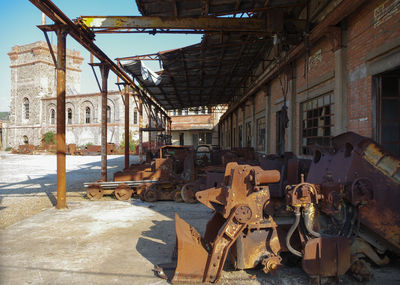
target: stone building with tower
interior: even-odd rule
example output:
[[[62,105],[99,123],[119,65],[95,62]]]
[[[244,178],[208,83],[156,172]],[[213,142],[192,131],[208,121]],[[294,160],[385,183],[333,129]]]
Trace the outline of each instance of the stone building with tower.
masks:
[[[40,41],[21,46],[14,46],[8,54],[11,62],[11,96],[9,121],[5,131],[6,136],[3,140],[3,147],[17,147],[22,144],[40,145],[43,135],[47,132],[56,130],[56,70],[47,43]],[[83,58],[78,51],[67,50],[66,93],[66,144],[84,145],[89,143],[99,145],[101,138],[101,93],[85,94],[80,94],[81,76],[81,66]],[[109,91],[108,96],[107,112],[108,122],[108,143],[122,144],[124,129],[124,104],[120,91]],[[139,113],[137,107],[137,97],[130,96],[131,103],[130,128],[133,139],[138,140],[139,128]],[[146,126],[148,120],[147,116],[143,116],[143,125]],[[142,140],[146,141],[148,136],[145,132]],[[58,50],[53,46],[54,51]]]

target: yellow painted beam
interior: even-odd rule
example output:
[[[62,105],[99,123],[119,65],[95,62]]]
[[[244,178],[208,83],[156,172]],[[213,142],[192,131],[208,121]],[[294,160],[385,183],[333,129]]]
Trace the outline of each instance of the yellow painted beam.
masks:
[[[78,22],[83,23],[86,27],[96,29],[169,29],[192,30],[215,31],[227,31],[250,32],[266,32],[266,28],[264,19],[243,18],[225,18],[203,17],[169,17],[147,16],[82,16],[78,18]]]

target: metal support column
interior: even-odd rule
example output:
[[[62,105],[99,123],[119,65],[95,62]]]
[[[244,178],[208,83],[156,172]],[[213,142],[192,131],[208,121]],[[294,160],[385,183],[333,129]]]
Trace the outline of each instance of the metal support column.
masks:
[[[125,85],[124,91],[125,99],[125,143],[125,169],[129,168],[129,143],[130,145],[129,136],[129,85]]]
[[[102,98],[101,103],[102,101],[101,116],[101,181],[107,181],[107,83],[109,71],[109,67],[105,64],[101,64],[100,67],[102,82],[101,94]]]
[[[66,43],[67,31],[65,26],[59,26],[55,29],[57,36],[57,62],[56,66],[57,72],[57,132],[56,136],[57,152],[57,202],[56,209],[62,209],[67,208],[66,199],[66,141],[65,137],[66,129],[65,106],[66,98]]]

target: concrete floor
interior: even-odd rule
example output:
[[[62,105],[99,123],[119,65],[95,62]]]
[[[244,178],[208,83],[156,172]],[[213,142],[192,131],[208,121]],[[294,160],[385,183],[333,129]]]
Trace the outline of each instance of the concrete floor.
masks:
[[[68,210],[57,210],[52,207],[31,216],[0,230],[0,284],[154,284],[168,284],[166,281],[155,276],[152,270],[155,264],[170,262],[175,242],[174,216],[176,212],[189,223],[202,233],[212,212],[202,204],[187,204],[168,202],[144,203],[138,200],[123,202],[107,198],[96,202],[83,199],[75,200],[68,199]],[[218,284],[310,284],[309,279],[299,266],[282,268],[273,275],[266,276],[261,270],[234,271],[227,265]],[[366,284],[400,284],[400,267],[398,262],[386,267],[374,268],[374,278]],[[22,168],[16,176],[21,178],[21,182],[16,181],[10,189],[3,180],[4,174],[1,164],[9,158],[6,158],[0,162],[0,194],[5,188],[10,195],[12,187],[18,194],[14,199],[21,198],[31,193],[24,194],[26,184]],[[88,162],[92,170],[88,170],[86,162],[82,161],[81,168],[77,162],[75,182],[77,186],[86,181],[90,172],[98,169],[99,162]],[[46,180],[46,170],[51,168],[44,163],[43,167],[29,168],[30,175],[36,174],[45,185],[53,180]],[[341,284],[360,284],[347,275],[341,278]],[[52,161],[53,157],[38,157],[41,164],[47,160]],[[114,161],[117,166],[123,159],[114,157]],[[84,160],[91,160],[91,157],[80,157]],[[40,187],[35,189],[35,193],[40,193]],[[81,194],[82,188],[74,190]],[[10,161],[14,161],[19,157],[12,157]],[[79,168],[86,174],[79,174]],[[85,180],[79,182],[78,176]],[[11,168],[12,163],[6,163]],[[330,279],[323,282],[330,283]]]

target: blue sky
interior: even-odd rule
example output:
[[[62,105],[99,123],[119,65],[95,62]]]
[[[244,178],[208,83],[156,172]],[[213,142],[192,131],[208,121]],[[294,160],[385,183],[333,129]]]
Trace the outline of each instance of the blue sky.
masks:
[[[41,40],[45,41],[43,33],[35,26],[41,24],[41,12],[29,0],[18,0],[10,1],[0,0],[0,24],[2,28],[0,31],[0,111],[9,111],[10,97],[10,61],[7,54],[13,46],[26,44]],[[96,44],[112,59],[120,57],[153,53],[194,44],[200,42],[201,35],[174,35],[158,34],[154,36],[146,34],[126,34],[120,35],[112,34],[100,35],[96,35]],[[140,15],[137,9],[136,1],[132,0],[118,0],[114,1],[104,0],[52,0],[71,20],[82,15]],[[81,93],[99,92],[91,69],[88,65],[89,57],[89,53],[69,36],[67,39],[67,48],[80,51],[82,55],[85,59],[82,65],[81,88]],[[110,73],[109,83],[110,89],[115,89],[116,76]],[[50,39],[55,45],[57,36],[50,34]],[[150,63],[145,65],[153,67]],[[49,18],[46,23],[50,23]]]

